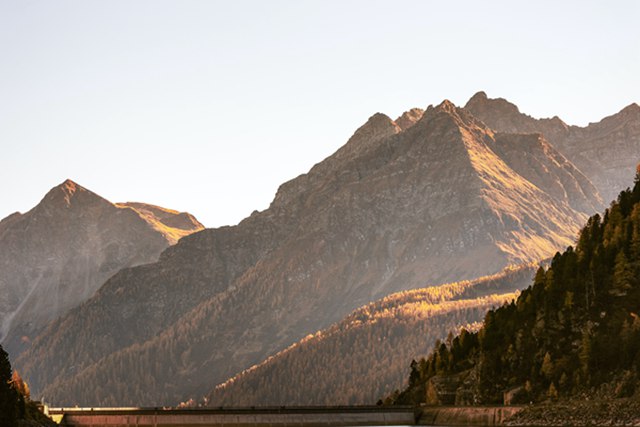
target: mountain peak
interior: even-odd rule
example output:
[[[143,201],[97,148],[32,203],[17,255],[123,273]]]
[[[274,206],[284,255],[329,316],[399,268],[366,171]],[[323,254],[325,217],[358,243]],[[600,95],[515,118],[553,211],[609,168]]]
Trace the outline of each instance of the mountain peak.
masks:
[[[477,103],[484,102],[488,101],[488,97],[486,93],[483,91],[478,91],[477,93],[472,96],[468,102],[469,103]]]
[[[621,110],[620,113],[627,114],[633,114],[637,115],[640,114],[640,104],[639,106],[636,102],[630,104]]]
[[[482,123],[477,120],[474,116],[464,109],[458,107],[449,100],[446,99],[436,106],[430,105],[424,114],[422,122],[427,126],[433,126],[435,120],[441,120],[435,118],[440,117],[446,118],[445,121],[453,124],[459,127],[473,127],[477,126],[484,129],[486,128]]]
[[[378,112],[371,116],[361,127],[357,129],[353,135],[343,147],[336,152],[337,157],[342,159],[354,157],[366,151],[372,147],[377,145],[378,141],[400,132],[401,128],[391,118],[384,114]]]
[[[484,92],[478,92],[465,105],[464,110],[468,112],[495,131],[509,133],[543,133],[548,140],[554,144],[559,140],[565,138],[568,131],[569,126],[556,116],[550,119],[536,119],[521,112],[516,105],[503,98],[488,98]]]
[[[424,110],[419,108],[413,108],[407,111],[406,111],[399,117],[394,121],[403,131],[409,128],[418,122],[422,117],[424,113]]]
[[[66,179],[64,182],[54,187],[46,194],[41,203],[48,206],[49,205],[64,207],[69,207],[80,198],[86,203],[90,201],[101,200],[107,203],[109,203],[96,194],[88,190],[70,179]]]
[[[369,118],[366,123],[357,130],[356,133],[361,132],[366,130],[373,131],[385,131],[393,127],[394,123],[392,119],[384,113],[377,112],[370,117]]]
[[[439,113],[457,114],[456,107],[450,100],[446,99],[436,106],[429,105],[426,110],[424,116],[425,119],[429,119]]]
[[[60,190],[65,194],[65,199],[69,204],[71,199],[78,189],[84,190],[84,188],[80,186],[76,183],[70,179],[66,179],[64,182],[57,187]]]
[[[480,113],[490,110],[494,110],[503,115],[519,115],[521,114],[517,106],[503,98],[489,98],[485,92],[481,91],[471,97],[464,107],[464,108],[473,114]]]
[[[434,108],[437,110],[444,111],[448,112],[455,113],[457,112],[457,108],[450,100],[446,99],[439,104],[439,105]]]

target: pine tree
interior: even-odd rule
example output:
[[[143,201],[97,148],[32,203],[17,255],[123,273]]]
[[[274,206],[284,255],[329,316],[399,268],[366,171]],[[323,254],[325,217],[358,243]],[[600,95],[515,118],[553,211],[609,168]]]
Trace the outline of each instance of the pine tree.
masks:
[[[540,374],[544,376],[545,378],[550,379],[552,378],[554,367],[551,356],[549,352],[546,352],[543,361],[540,371]]]
[[[8,356],[0,344],[0,426],[5,427],[12,427],[16,425],[16,411],[18,403],[18,394],[11,385],[12,375],[12,371]]]
[[[632,288],[632,284],[634,280],[634,276],[633,271],[623,251],[620,251],[616,257],[613,277],[614,285],[612,293],[617,296],[625,296],[628,290]]]
[[[558,392],[554,384],[555,383],[551,383],[547,392],[547,395],[548,399],[554,401],[558,399]]]

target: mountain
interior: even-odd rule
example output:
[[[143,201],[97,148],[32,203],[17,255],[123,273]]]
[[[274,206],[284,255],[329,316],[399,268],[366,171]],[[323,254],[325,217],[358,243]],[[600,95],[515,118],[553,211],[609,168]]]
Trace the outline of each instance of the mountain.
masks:
[[[602,200],[586,178],[542,138],[528,139],[520,135],[498,135],[466,111],[446,101],[423,112],[415,108],[395,121],[382,114],[374,114],[337,152],[304,174],[282,185],[268,209],[253,214],[236,226],[207,230],[184,238],[163,252],[157,263],[121,270],[106,282],[92,299],[51,324],[15,363],[35,392],[58,404],[103,405],[161,405],[204,395],[214,385],[288,347],[310,333],[328,327],[362,305],[395,292],[491,274],[511,264],[540,260],[571,244],[579,226]],[[533,162],[520,161],[530,151]],[[550,181],[555,190],[545,191]]]
[[[18,354],[44,325],[90,298],[107,279],[122,268],[156,261],[162,251],[181,237],[202,229],[202,225],[191,215],[139,203],[113,204],[69,179],[49,191],[38,205],[25,214],[15,213],[0,221],[0,338],[11,353]]]
[[[634,188],[623,191],[603,216],[597,214],[591,217],[582,230],[575,246],[555,256],[547,270],[539,269],[531,286],[522,292],[517,300],[487,313],[481,329],[440,345],[425,359],[414,365],[409,387],[389,400],[398,403],[455,403],[496,404],[505,400],[515,403],[554,401],[560,397],[587,400],[635,397],[640,391],[640,318],[637,313],[640,302],[640,173],[637,173]],[[567,414],[574,413],[565,409],[565,415],[555,423],[562,426],[570,423]]]
[[[470,99],[464,108],[491,128],[499,132],[516,133],[542,133],[549,142],[591,180],[604,200],[613,200],[633,179],[636,164],[640,158],[640,105],[633,103],[619,112],[596,123],[592,123],[585,127],[569,126],[556,116],[550,119],[535,119],[520,112],[517,106],[501,98],[491,99],[483,92],[479,92]]]
[[[381,397],[406,386],[407,360],[426,356],[437,340],[463,328],[474,330],[479,326],[487,310],[509,301],[517,296],[516,292],[530,284],[537,267],[534,263],[508,268],[498,274],[473,280],[396,293],[358,309],[338,323],[305,338],[301,341],[219,385],[208,395],[207,402],[211,407],[226,406],[336,405],[373,404]]]

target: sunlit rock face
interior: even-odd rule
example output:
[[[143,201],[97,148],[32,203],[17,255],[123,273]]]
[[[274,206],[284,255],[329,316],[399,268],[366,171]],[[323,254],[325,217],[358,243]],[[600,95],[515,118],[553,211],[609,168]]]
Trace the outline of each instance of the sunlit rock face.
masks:
[[[215,385],[310,334],[337,321],[354,309],[393,292],[492,274],[510,264],[542,259],[573,243],[577,230],[592,211],[603,204],[592,184],[541,136],[498,134],[464,110],[446,101],[434,108],[410,110],[395,121],[379,112],[370,118],[341,149],[306,173],[282,185],[268,209],[254,214],[236,226],[207,230],[185,238],[164,252],[157,263],[126,269],[111,277],[93,298],[50,325],[16,363],[22,374],[29,380],[33,390],[59,405],[163,405],[201,396]]]
[[[90,298],[107,279],[122,268],[156,261],[162,251],[181,237],[204,228],[191,215],[138,203],[115,205],[70,180],[50,190],[37,206],[25,214],[14,214],[0,221],[0,340],[5,340],[4,345],[14,356],[24,349],[45,324]]]
[[[547,140],[582,172],[595,185],[606,204],[612,200],[633,181],[636,166],[640,160],[640,106],[634,103],[619,112],[596,123],[590,123],[587,127],[569,126],[556,116],[550,119],[535,119],[520,112],[516,106],[503,99],[491,99],[483,92],[479,92],[470,99],[464,108],[491,128],[501,132],[518,133],[542,133]]]

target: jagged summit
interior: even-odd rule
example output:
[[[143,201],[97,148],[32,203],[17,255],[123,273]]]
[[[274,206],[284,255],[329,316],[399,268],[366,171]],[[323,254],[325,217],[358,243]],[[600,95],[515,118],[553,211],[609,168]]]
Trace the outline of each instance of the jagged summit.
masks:
[[[384,114],[378,112],[373,115],[360,127],[359,127],[345,145],[336,152],[335,157],[344,160],[358,156],[376,146],[378,142],[392,135],[399,133],[401,129],[391,118]]]
[[[449,100],[446,99],[435,107],[430,105],[425,112],[422,119],[424,123],[422,126],[429,126],[432,119],[440,115],[448,116],[452,118],[457,126],[467,127],[465,126],[477,127],[481,127],[490,132],[492,131],[487,128],[472,115],[467,111],[457,106]]]
[[[464,108],[469,110],[473,110],[484,107],[485,108],[501,108],[505,111],[520,113],[519,108],[514,104],[510,102],[503,98],[489,98],[485,91],[479,91],[470,98],[467,102]]]
[[[637,126],[637,123],[640,122],[640,107],[637,103],[632,103],[622,109],[618,112],[604,118],[598,122],[590,123],[584,130],[592,130],[595,132],[599,132],[611,130],[614,127],[624,126],[628,124],[631,126]]]
[[[639,115],[640,113],[640,105],[634,102],[623,108],[620,112],[620,114],[625,115],[630,114],[635,115]]]
[[[456,113],[458,107],[449,100],[445,98],[439,105],[435,107],[435,111],[436,110],[444,111],[452,113]]]
[[[492,99],[476,94],[469,101],[464,108],[491,128],[499,132],[512,133],[542,133],[547,140],[585,175],[594,184],[605,202],[611,200],[633,179],[636,164],[640,158],[640,107],[634,103],[627,106],[617,113],[607,117],[596,123],[592,123],[585,127],[569,126],[556,116],[550,119],[536,119],[520,112],[515,105],[503,99]]]
[[[400,116],[394,122],[404,131],[416,124],[422,117],[424,113],[424,110],[419,108],[413,108],[407,111],[406,111]]]
[[[90,191],[70,179],[66,179],[65,181],[49,190],[41,202],[36,208],[47,208],[49,205],[70,207],[74,204],[110,203],[105,199]]]
[[[391,134],[397,133],[398,129],[396,124],[390,117],[385,114],[377,112],[370,117],[365,124],[358,128],[347,144],[353,140],[361,140],[367,138],[374,139],[379,139],[387,136]]]
[[[519,108],[514,104],[503,98],[489,98],[485,91],[479,91],[470,98],[467,102],[464,107],[465,109],[472,110],[476,107],[497,108],[501,108],[505,111],[508,111],[520,113]]]
[[[489,99],[485,91],[479,91],[473,95],[469,100],[468,103],[479,102],[483,102]]]
[[[544,133],[547,138],[552,139],[568,130],[568,125],[556,116],[550,119],[536,119],[528,115],[521,113],[518,107],[514,104],[503,98],[489,98],[485,92],[479,92],[472,96],[463,108],[465,109],[494,130],[501,132],[516,133],[533,133],[540,132]],[[540,128],[541,123],[544,129]]]
[[[457,114],[458,110],[457,106],[447,99],[444,99],[440,104],[434,105],[429,105],[425,111],[425,115],[431,115],[439,113]]]
[[[51,191],[61,191],[69,196],[73,196],[74,193],[79,190],[82,191],[89,191],[71,179],[67,179],[60,184],[54,187],[53,187]]]

